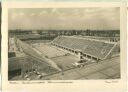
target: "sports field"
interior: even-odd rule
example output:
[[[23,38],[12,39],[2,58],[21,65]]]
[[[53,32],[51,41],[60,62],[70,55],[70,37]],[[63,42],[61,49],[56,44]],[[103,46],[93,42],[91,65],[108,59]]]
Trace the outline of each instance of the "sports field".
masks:
[[[43,54],[47,56],[49,58],[57,57],[62,56],[63,56],[67,53],[63,51],[57,48],[56,48],[53,46],[49,44],[41,43],[35,43],[31,45]]]
[[[48,43],[31,43],[28,47],[30,46],[41,53],[40,55],[45,56],[45,57],[51,59],[54,63],[55,61],[56,65],[62,69],[62,72],[60,72],[55,69],[51,66],[47,64],[46,65],[46,61],[41,63],[39,63],[39,61],[28,55],[27,56],[26,54],[27,58],[23,60],[23,58],[25,57],[19,58],[20,57],[16,57],[13,59],[9,59],[9,62],[14,61],[15,58],[15,60],[19,62],[21,58],[22,62],[23,63],[29,63],[33,62],[35,63],[34,65],[38,67],[37,74],[33,72],[29,72],[25,75],[29,76],[29,79],[32,80],[67,80],[74,80],[81,79],[79,80],[86,79],[113,79],[120,78],[120,57],[119,55],[110,59],[102,60],[98,63],[94,62],[84,66],[85,67],[77,67],[73,66],[73,62],[74,63],[79,61],[79,58],[74,55],[68,53],[68,51],[63,50]],[[26,80],[25,76],[23,79],[21,76],[17,76],[11,79],[12,80]],[[39,76],[40,74],[44,76],[40,78]]]

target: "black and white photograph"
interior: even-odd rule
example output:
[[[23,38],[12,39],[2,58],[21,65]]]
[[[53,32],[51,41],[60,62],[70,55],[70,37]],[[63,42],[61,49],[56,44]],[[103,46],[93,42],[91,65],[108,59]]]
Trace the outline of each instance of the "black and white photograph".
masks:
[[[8,11],[8,80],[11,81],[25,80],[29,81],[34,80],[94,80],[115,79],[121,79],[120,58],[120,51],[121,53],[120,46],[120,7],[83,7],[81,8],[9,8]]]

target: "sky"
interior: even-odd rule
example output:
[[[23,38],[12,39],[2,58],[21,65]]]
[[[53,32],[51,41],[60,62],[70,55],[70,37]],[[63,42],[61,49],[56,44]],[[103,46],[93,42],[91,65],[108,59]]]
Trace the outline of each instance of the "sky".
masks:
[[[118,7],[114,8],[112,7],[110,8],[98,7],[87,8],[89,7],[85,8],[15,8],[9,9],[8,16],[8,25],[9,29],[18,29],[16,28],[24,29],[31,29],[35,30],[37,29],[41,29],[54,30],[52,29],[59,30],[84,30],[88,29],[97,30],[119,30],[120,26],[120,11]]]

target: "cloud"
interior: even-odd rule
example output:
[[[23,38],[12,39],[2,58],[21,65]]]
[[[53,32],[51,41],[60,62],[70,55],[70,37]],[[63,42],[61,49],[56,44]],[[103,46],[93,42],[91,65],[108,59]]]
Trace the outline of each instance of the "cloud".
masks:
[[[53,8],[52,10],[52,14],[53,13],[57,12],[57,8]]]
[[[11,16],[12,19],[15,19],[17,17],[17,13],[13,13]]]
[[[25,13],[21,12],[19,13],[13,13],[9,16],[11,16],[11,19],[14,19],[12,20],[17,19],[18,16],[19,18],[25,15],[23,14]]]
[[[20,11],[19,16],[24,16],[25,15],[22,11],[21,13]]]
[[[31,13],[30,16],[35,16],[36,14],[35,13]]]
[[[55,8],[53,8],[51,12],[53,14],[57,14],[55,15],[59,14],[58,15],[60,14],[59,9]]]
[[[46,15],[47,13],[47,11],[41,11],[39,14],[39,16]]]

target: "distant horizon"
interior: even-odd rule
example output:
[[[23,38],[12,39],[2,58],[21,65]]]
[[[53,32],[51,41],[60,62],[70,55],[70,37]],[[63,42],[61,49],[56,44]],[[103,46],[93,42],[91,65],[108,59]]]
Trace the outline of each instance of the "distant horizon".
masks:
[[[65,29],[67,28],[63,29],[59,28],[60,29],[48,29],[50,28],[46,29],[42,28],[33,29],[29,28],[25,29],[19,27],[17,28],[13,28],[9,29],[8,27],[8,30],[120,30],[120,28],[118,29],[91,29],[87,28],[83,29],[73,29],[69,28],[71,29]]]
[[[48,29],[9,29],[9,31],[13,31],[11,30],[16,31],[14,30],[24,31],[54,31],[52,30],[57,31],[88,31],[86,30],[93,31],[120,31],[120,29],[112,29],[106,30],[108,29],[104,30],[106,29],[102,30],[103,29],[98,30],[92,29],[94,30],[88,29],[82,30],[84,29],[80,30],[72,29],[68,30],[62,29],[61,30],[53,29],[49,30],[51,29],[46,30]]]

